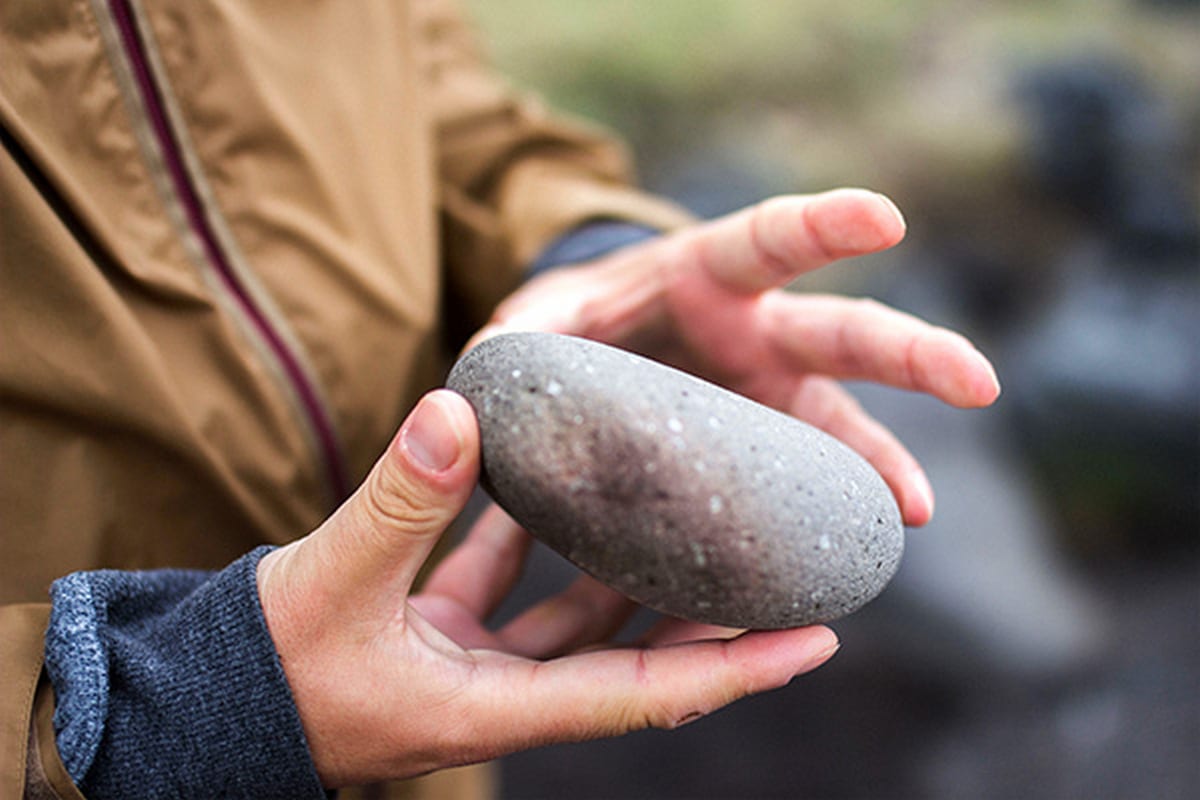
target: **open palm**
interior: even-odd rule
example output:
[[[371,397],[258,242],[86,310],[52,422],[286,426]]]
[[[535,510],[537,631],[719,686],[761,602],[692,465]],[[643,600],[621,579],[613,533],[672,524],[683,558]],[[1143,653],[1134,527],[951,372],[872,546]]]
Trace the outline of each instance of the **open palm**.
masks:
[[[868,415],[839,382],[843,380],[866,380],[930,394],[957,407],[986,406],[995,400],[1000,388],[990,363],[962,336],[871,300],[787,292],[783,287],[798,276],[842,259],[879,251],[899,243],[905,232],[904,221],[891,201],[870,191],[846,189],[810,196],[778,197],[723,218],[618,251],[593,263],[546,274],[519,290],[500,306],[482,337],[507,329],[544,330],[583,336],[626,347],[682,368],[818,426],[854,448],[874,465],[895,493],[907,524],[922,525],[933,513],[932,491],[918,463],[890,432]]]

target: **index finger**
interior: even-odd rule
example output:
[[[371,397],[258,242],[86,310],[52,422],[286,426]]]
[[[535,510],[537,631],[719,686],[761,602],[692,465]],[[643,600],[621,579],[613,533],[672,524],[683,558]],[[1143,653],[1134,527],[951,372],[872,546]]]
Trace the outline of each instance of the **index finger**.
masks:
[[[761,298],[758,309],[774,355],[796,373],[819,374],[843,380],[866,380],[908,390],[930,394],[954,406],[969,408],[986,406],[995,401],[1000,392],[999,380],[989,360],[961,335],[872,300],[775,292]]]
[[[495,713],[479,713],[480,706],[467,704],[475,709],[471,729],[473,743],[488,742],[495,751],[478,755],[487,757],[539,745],[612,736],[647,727],[675,728],[745,696],[785,685],[794,676],[813,669],[828,660],[839,647],[835,634],[823,625],[787,630],[749,632],[729,641],[711,640],[653,648],[613,649],[587,652],[546,662],[511,660],[500,669],[477,672],[471,689],[482,706],[493,705]]]
[[[532,539],[525,530],[498,506],[493,504],[475,522],[464,541],[448,554],[430,574],[422,589],[423,593],[450,597],[479,619],[485,619],[493,612],[519,579]]]
[[[817,269],[839,259],[876,252],[898,244],[905,234],[905,222],[895,204],[882,195],[864,189],[839,189],[821,194],[773,198],[694,229],[684,242],[685,253],[693,258],[696,266],[723,288],[742,294],[754,294],[786,284],[801,274]]]

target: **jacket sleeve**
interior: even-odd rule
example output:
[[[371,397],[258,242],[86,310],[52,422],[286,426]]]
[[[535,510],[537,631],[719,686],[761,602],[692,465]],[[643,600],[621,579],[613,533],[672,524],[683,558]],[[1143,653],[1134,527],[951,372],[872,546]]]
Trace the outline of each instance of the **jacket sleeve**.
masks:
[[[536,98],[516,92],[489,67],[473,34],[452,0],[428,0],[418,5],[417,33],[426,40],[428,80],[435,117],[444,254],[452,299],[466,304],[478,320],[485,318],[491,307],[520,282],[526,268],[555,238],[584,223],[596,220],[621,220],[664,231],[690,223],[691,217],[675,205],[633,189],[630,162],[621,144],[585,124],[551,115]]]
[[[20,798],[79,800],[82,796],[71,781],[58,755],[52,721],[54,706],[53,692],[43,670],[44,635],[50,613],[50,604],[0,605],[0,685],[6,689],[0,696],[0,800],[13,800]]]

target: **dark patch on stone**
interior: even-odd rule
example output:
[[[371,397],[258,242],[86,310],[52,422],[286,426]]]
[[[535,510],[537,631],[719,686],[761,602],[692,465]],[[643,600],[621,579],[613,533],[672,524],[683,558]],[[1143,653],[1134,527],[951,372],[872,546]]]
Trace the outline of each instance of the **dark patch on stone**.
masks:
[[[492,497],[529,531],[584,570],[649,607],[687,619],[733,627],[782,628],[832,620],[856,610],[879,593],[895,573],[903,548],[903,530],[894,498],[878,474],[856,453],[817,429],[716,386],[644,358],[587,340],[545,333],[518,333],[491,338],[466,354],[454,368],[446,385],[469,399],[479,418],[483,455],[483,484]]]

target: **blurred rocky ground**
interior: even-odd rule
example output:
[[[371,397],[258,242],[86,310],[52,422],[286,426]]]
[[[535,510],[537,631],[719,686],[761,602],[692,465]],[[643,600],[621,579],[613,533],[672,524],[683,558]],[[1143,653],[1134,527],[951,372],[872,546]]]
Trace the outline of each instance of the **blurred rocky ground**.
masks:
[[[906,441],[929,470],[940,501],[934,523],[911,534],[902,572],[880,600],[836,626],[845,646],[825,669],[671,734],[647,732],[615,741],[545,749],[512,757],[503,764],[505,798],[1179,798],[1200,796],[1200,4],[1193,0],[909,0],[663,0],[476,3],[472,4],[494,57],[521,85],[535,87],[553,103],[620,130],[632,144],[646,183],[708,216],[771,194],[860,184],[891,194],[907,214],[911,236],[895,251],[808,276],[795,288],[871,295],[970,334],[997,363],[1006,394],[990,411],[961,413],[916,396],[874,387],[855,387],[864,403]],[[569,579],[572,568],[539,549],[521,593],[534,597]]]

